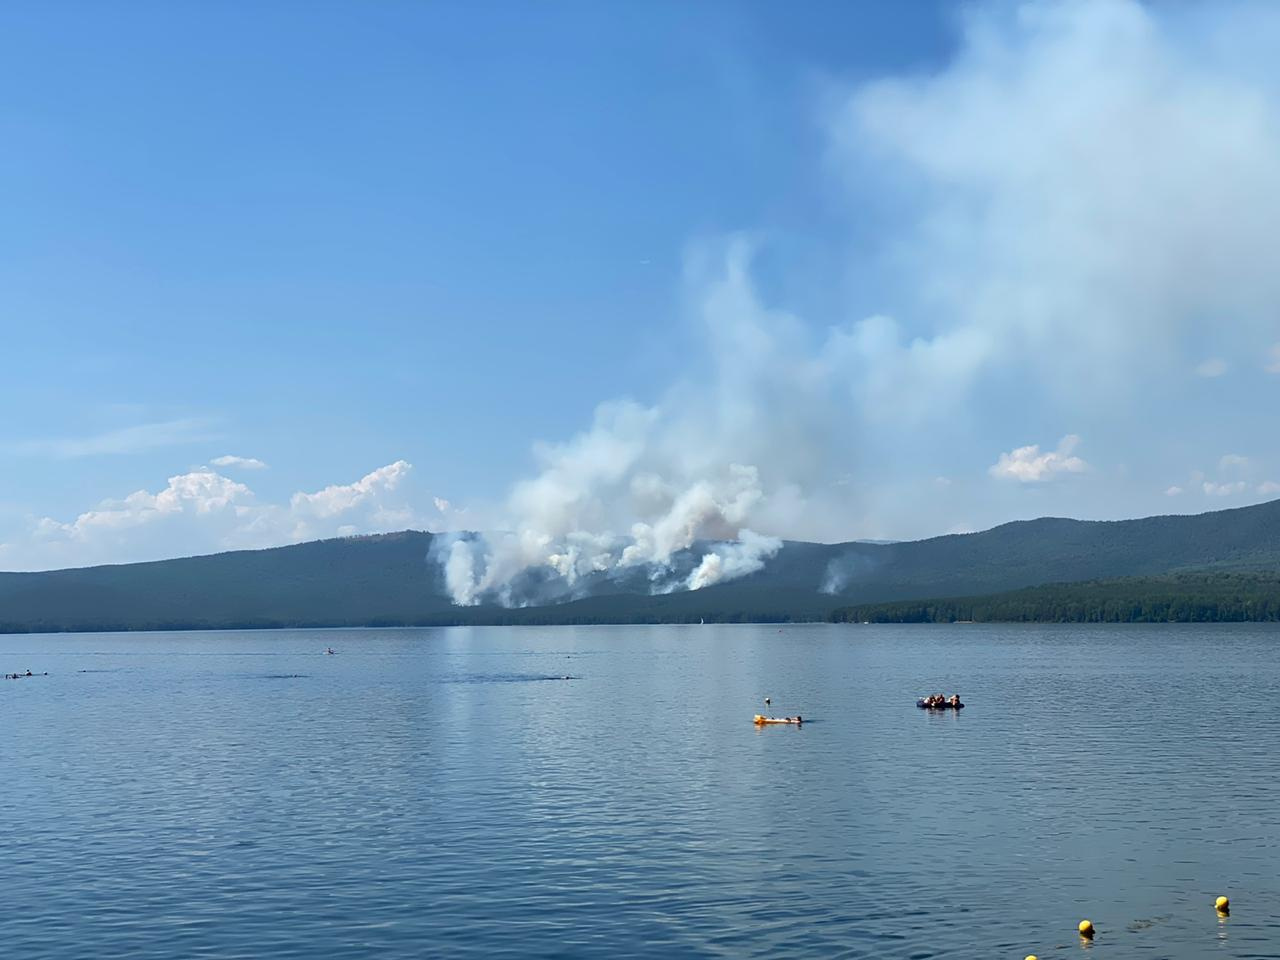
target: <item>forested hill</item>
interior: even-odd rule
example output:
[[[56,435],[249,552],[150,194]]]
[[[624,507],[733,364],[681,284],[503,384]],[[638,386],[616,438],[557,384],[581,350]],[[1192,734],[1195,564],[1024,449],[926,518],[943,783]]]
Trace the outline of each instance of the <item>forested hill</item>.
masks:
[[[1038,586],[987,596],[861,605],[834,610],[831,619],[837,622],[894,623],[1012,622],[1069,623],[1135,623],[1280,622],[1280,573],[1184,573],[1145,578],[1131,578]]]
[[[643,575],[622,581],[597,579],[573,602],[509,609],[493,606],[457,608],[446,597],[440,565],[429,559],[433,534],[412,531],[164,561],[33,573],[0,573],[0,631],[18,631],[510,623],[569,623],[823,620],[839,609],[904,600],[985,596],[1037,585],[1212,572],[1280,573],[1280,500],[1261,505],[1197,515],[1108,522],[1043,519],[1005,524],[985,532],[890,544],[789,542],[756,574],[698,591],[649,596]],[[691,566],[697,551],[677,561]]]

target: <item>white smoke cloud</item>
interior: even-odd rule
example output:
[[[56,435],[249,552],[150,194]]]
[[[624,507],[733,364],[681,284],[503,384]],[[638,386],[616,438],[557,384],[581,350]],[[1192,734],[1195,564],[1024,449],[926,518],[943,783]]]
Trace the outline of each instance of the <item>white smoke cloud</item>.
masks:
[[[591,428],[566,443],[537,446],[538,473],[514,485],[494,526],[504,531],[455,541],[441,557],[451,595],[461,605],[489,599],[504,603],[531,602],[516,583],[533,577],[541,586],[533,598],[546,600],[549,590],[571,596],[589,577],[639,575],[649,590],[698,589],[754,572],[782,546],[767,528],[785,524],[807,505],[807,480],[823,474],[830,460],[824,442],[832,426],[837,376],[821,355],[805,350],[801,327],[793,316],[763,307],[750,278],[751,244],[739,236],[717,251],[694,249],[689,260],[690,287],[712,369],[708,381],[678,383],[653,407],[622,400],[600,405]]]
[[[765,561],[781,548],[783,542],[777,538],[763,536],[748,530],[742,530],[738,542],[718,544],[705,554],[685,583],[688,590],[696,590],[753,573],[763,568]]]
[[[831,122],[835,163],[848,170],[854,190],[896,191],[896,204],[909,214],[885,246],[884,263],[900,293],[919,291],[896,305],[909,320],[874,317],[844,330],[849,352],[873,371],[855,384],[860,397],[877,414],[902,420],[945,411],[988,370],[1027,369],[1062,401],[1073,401],[1083,381],[1111,394],[1134,388],[1135,361],[1177,360],[1198,342],[1216,343],[1224,353],[1200,370],[1209,377],[1223,371],[1231,354],[1254,355],[1275,339],[1280,277],[1266,253],[1280,212],[1280,137],[1273,70],[1263,50],[1280,35],[1280,18],[1262,8],[1231,4],[1157,10],[1128,0],[1080,0],[980,7],[969,11],[961,51],[938,73],[864,84],[845,97]],[[1190,25],[1176,18],[1195,15],[1207,23]]]

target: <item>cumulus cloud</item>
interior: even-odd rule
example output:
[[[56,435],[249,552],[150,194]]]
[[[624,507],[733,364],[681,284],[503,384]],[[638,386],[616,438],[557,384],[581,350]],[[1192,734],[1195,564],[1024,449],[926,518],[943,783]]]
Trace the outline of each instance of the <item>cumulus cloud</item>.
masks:
[[[352,484],[330,486],[314,493],[298,493],[286,504],[262,502],[248,486],[205,467],[171,477],[159,491],[138,490],[120,499],[105,500],[68,521],[47,517],[36,519],[24,534],[0,547],[0,562],[6,569],[31,569],[146,560],[234,549],[267,547],[321,537],[391,531],[413,525],[417,517],[411,502],[396,495],[411,466],[401,460],[372,472]]]
[[[1024,483],[1035,483],[1048,481],[1063,473],[1079,473],[1088,470],[1088,463],[1073,454],[1080,441],[1079,436],[1067,435],[1060,441],[1056,450],[1042,453],[1038,444],[1017,448],[1010,452],[1001,454],[997,462],[988,469],[991,475],[998,478],[1018,481]]]
[[[1165,490],[1165,496],[1173,497],[1181,495],[1185,490],[1181,487],[1176,485],[1172,485]]]
[[[1237,496],[1247,491],[1249,486],[1244,480],[1237,481],[1204,481],[1202,485],[1203,492],[1209,496],[1220,497]]]
[[[1192,485],[1199,487],[1205,496],[1216,498],[1239,497],[1249,495],[1264,497],[1280,493],[1280,484],[1270,480],[1258,480],[1259,466],[1254,457],[1236,453],[1229,453],[1221,456],[1217,463],[1216,475],[1208,475],[1200,470],[1191,474]],[[1180,487],[1169,488],[1181,492]]]
[[[259,459],[228,455],[224,455],[210,460],[211,465],[219,467],[226,467],[252,470],[267,469],[267,464]]]
[[[342,485],[331,485],[315,493],[298,492],[292,496],[291,505],[296,512],[323,518],[331,517],[346,512],[359,505],[375,499],[382,493],[395,490],[411,470],[411,465],[402,459],[373,471],[353,483]]]

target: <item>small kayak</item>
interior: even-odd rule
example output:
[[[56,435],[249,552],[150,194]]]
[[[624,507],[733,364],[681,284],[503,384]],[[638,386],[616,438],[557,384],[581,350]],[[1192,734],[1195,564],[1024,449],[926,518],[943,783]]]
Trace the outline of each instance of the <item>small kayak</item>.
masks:
[[[756,725],[775,724],[801,724],[803,720],[795,718],[780,718],[768,717],[761,715],[755,715],[753,721]]]
[[[933,710],[963,709],[965,704],[961,703],[957,705],[946,703],[936,706],[931,707],[922,699],[916,702],[917,708]]]

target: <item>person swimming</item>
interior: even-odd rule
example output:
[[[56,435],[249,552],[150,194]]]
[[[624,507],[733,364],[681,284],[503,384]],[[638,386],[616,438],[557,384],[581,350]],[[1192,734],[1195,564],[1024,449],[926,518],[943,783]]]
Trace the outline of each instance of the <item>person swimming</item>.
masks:
[[[933,710],[954,709],[958,709],[963,708],[964,704],[960,702],[958,694],[954,694],[948,698],[940,694],[934,694],[918,700],[916,705],[922,708]]]

